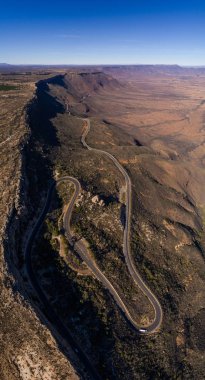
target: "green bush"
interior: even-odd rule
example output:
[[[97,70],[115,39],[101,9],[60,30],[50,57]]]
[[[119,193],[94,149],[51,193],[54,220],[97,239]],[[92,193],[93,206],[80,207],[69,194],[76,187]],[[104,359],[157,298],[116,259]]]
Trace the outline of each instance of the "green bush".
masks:
[[[0,85],[0,91],[6,91],[17,90],[18,88],[18,87],[11,85]]]

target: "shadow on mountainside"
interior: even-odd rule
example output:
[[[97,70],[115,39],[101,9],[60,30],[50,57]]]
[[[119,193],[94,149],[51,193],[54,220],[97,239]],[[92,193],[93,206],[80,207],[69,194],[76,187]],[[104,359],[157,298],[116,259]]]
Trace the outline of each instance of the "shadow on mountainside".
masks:
[[[38,218],[45,202],[45,197],[50,184],[53,179],[53,174],[52,151],[60,145],[55,128],[52,123],[57,114],[64,112],[64,107],[54,98],[49,93],[48,81],[44,80],[37,83],[36,97],[29,104],[27,110],[27,121],[29,128],[29,134],[22,151],[22,173],[20,191],[20,201],[18,205],[13,208],[7,228],[6,234],[8,238],[4,245],[5,251],[5,259],[8,264],[9,270],[13,275],[15,280],[13,287],[14,292],[18,291],[32,306],[41,323],[46,325],[51,330],[52,330],[45,320],[42,315],[46,316],[46,320],[51,322],[55,330],[56,328],[55,322],[44,306],[40,305],[38,297],[35,292],[31,292],[31,288],[29,282],[25,277],[25,260],[24,256],[25,242],[25,235],[31,227],[31,222]],[[66,356],[80,378],[84,378],[84,373],[76,362],[76,360],[68,354],[64,344],[54,330],[52,332],[62,353]],[[72,345],[72,340],[67,342]]]

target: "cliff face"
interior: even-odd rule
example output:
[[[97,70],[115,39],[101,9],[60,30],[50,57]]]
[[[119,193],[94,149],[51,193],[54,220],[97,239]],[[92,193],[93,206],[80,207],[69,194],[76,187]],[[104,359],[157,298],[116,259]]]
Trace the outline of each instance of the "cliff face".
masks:
[[[49,95],[62,104],[67,112],[57,114],[51,121],[55,128],[57,145],[50,147],[50,156],[54,169],[60,169],[61,175],[72,174],[82,181],[84,189],[102,195],[103,191],[110,195],[120,187],[119,173],[113,171],[112,165],[97,155],[82,148],[80,141],[83,126],[78,117],[89,115],[91,123],[91,130],[86,139],[90,146],[108,151],[114,155],[127,170],[132,180],[133,201],[132,220],[132,248],[136,266],[148,285],[158,297],[162,306],[164,315],[160,333],[146,338],[140,337],[127,326],[126,322],[121,319],[113,304],[101,293],[96,284],[86,288],[86,281],[81,280],[80,289],[86,289],[86,294],[82,295],[81,302],[86,309],[86,297],[90,300],[89,310],[96,310],[92,316],[86,311],[86,324],[79,315],[78,321],[81,331],[85,331],[88,352],[91,346],[93,356],[97,351],[96,365],[103,363],[104,378],[147,379],[153,378],[160,379],[185,378],[204,379],[204,311],[205,307],[204,286],[205,263],[204,258],[204,185],[205,181],[204,160],[204,138],[203,134],[204,110],[203,94],[204,87],[195,76],[185,81],[178,78],[173,89],[173,78],[165,77],[163,82],[151,72],[147,78],[136,77],[134,82],[125,84],[122,91],[111,86],[96,89],[97,74],[87,76],[71,73],[48,83]],[[113,229],[103,219],[108,210],[91,217],[91,208],[79,208],[78,225],[83,221],[82,232],[91,244],[98,264],[114,283],[123,287],[126,270],[122,261],[119,267],[120,257],[120,232],[113,234]],[[103,324],[100,332],[96,329],[96,340],[86,328],[96,315]],[[135,299],[139,312],[144,307],[139,295]],[[75,281],[70,282],[66,289],[74,288],[77,281],[75,277]],[[93,293],[99,295],[101,303],[92,298]],[[109,248],[104,242],[111,236]],[[127,298],[132,293],[127,287]],[[111,186],[114,178],[116,186]],[[107,334],[103,334],[105,325]],[[115,252],[113,246],[118,247]],[[106,315],[105,310],[111,313]]]
[[[113,164],[95,152],[85,150],[80,142],[83,129],[82,116],[90,116],[91,126],[87,139],[90,146],[108,151],[116,157],[129,173],[132,183],[132,249],[136,266],[148,285],[158,297],[163,309],[163,323],[159,333],[148,337],[140,336],[131,329],[106,291],[93,277],[80,276],[66,264],[60,263],[58,248],[54,250],[46,236],[50,236],[45,227],[36,244],[34,264],[40,281],[45,281],[53,305],[73,332],[101,373],[103,378],[136,380],[141,379],[204,379],[204,311],[205,307],[204,290],[204,197],[203,186],[205,182],[203,136],[204,103],[202,97],[204,89],[195,77],[186,87],[183,79],[178,79],[174,91],[172,79],[166,77],[163,82],[155,77],[151,79],[154,68],[147,79],[136,78],[134,83],[121,86],[118,82],[102,73],[68,73],[38,82],[36,96],[28,110],[29,119],[27,128],[24,114],[18,131],[14,129],[15,140],[6,135],[2,146],[2,217],[1,302],[0,306],[2,335],[0,361],[2,367],[3,379],[26,379],[26,370],[32,380],[48,376],[52,379],[77,378],[68,358],[77,369],[79,364],[68,350],[66,359],[43,323],[46,323],[37,298],[30,287],[24,266],[23,249],[26,238],[44,202],[46,191],[54,173],[72,175],[80,180],[83,186],[81,206],[75,216],[81,234],[91,243],[94,258],[99,266],[117,287],[137,314],[146,319],[149,312],[143,295],[132,286],[121,249],[122,233],[119,211],[119,199],[123,197],[123,181]],[[90,203],[91,194],[97,194],[105,200],[103,209]],[[58,343],[62,341],[48,324]],[[41,320],[41,325],[33,309]],[[56,216],[54,208],[52,219]]]
[[[39,319],[29,301],[32,294],[28,286],[23,267],[21,238],[26,230],[22,231],[22,221],[27,221],[30,214],[28,198],[28,181],[25,175],[25,148],[29,146],[29,142],[31,138],[31,132],[29,128],[27,115],[28,109],[27,103],[30,102],[29,107],[35,102],[35,98],[31,103],[30,99],[33,97],[34,83],[26,83],[17,92],[13,91],[11,95],[0,94],[0,110],[3,122],[1,128],[3,138],[0,142],[1,168],[0,184],[1,188],[0,208],[1,212],[0,225],[1,229],[0,234],[0,334],[0,378],[4,380],[41,379],[45,378],[54,379],[69,378],[74,379],[78,378],[69,362],[59,350],[55,341],[48,329]]]

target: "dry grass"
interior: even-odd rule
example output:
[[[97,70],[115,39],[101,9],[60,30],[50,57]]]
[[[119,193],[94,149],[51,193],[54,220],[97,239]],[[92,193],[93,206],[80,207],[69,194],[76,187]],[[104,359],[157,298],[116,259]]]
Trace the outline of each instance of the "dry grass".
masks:
[[[33,310],[22,298],[17,291],[19,284],[16,278],[17,286],[8,268],[8,260],[9,254],[15,256],[18,248],[18,222],[15,218],[9,240],[9,247],[4,250],[2,244],[0,251],[0,331],[0,378],[6,380],[21,380],[58,379],[69,378],[74,380],[78,378],[69,362],[65,358],[59,351],[55,341],[48,330],[40,323]],[[27,104],[33,96],[35,87],[36,75],[28,76],[15,77],[15,75],[5,77],[0,75],[0,119],[0,188],[1,192],[0,205],[0,241],[2,242],[6,238],[5,233],[5,226],[12,213],[20,214],[25,210],[22,210],[20,202],[20,190],[24,182],[22,180],[22,155],[21,150],[28,131],[26,123],[26,117],[25,108]],[[11,259],[9,269],[13,267],[12,271],[16,271],[13,260]]]

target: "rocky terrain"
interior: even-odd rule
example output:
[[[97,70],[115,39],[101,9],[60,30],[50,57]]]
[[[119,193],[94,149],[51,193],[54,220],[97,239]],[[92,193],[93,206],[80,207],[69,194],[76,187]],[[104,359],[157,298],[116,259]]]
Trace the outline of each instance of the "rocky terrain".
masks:
[[[13,373],[13,378],[60,379],[78,377],[69,363],[69,359],[78,373],[85,378],[80,363],[70,347],[67,352],[60,336],[54,333],[48,322],[44,319],[45,326],[38,322],[44,311],[28,284],[23,252],[25,239],[44,202],[50,180],[71,174],[81,182],[82,190],[72,217],[72,228],[77,239],[83,237],[90,250],[91,257],[116,288],[138,321],[145,325],[153,318],[153,309],[141,292],[131,281],[122,252],[122,235],[124,223],[124,183],[121,175],[110,160],[82,147],[81,138],[84,128],[83,118],[89,117],[92,126],[86,140],[90,146],[108,151],[118,159],[130,176],[132,183],[132,251],[136,266],[147,284],[159,299],[163,310],[163,323],[158,333],[145,337],[133,330],[118,308],[110,295],[89,271],[66,241],[62,228],[62,211],[71,198],[72,188],[68,186],[60,187],[53,198],[51,206],[32,253],[36,276],[51,304],[96,369],[101,379],[204,379],[204,368],[205,332],[204,328],[205,308],[204,216],[205,204],[204,188],[205,180],[204,157],[204,86],[205,78],[203,70],[185,69],[177,67],[141,67],[135,68],[108,67],[88,70],[84,68],[41,78],[25,84],[23,107],[33,95],[33,83],[38,81],[36,95],[27,112],[27,130],[25,126],[25,115],[18,111],[22,121],[17,129],[12,127],[12,117],[9,126],[11,132],[4,128],[3,156],[9,156],[2,167],[7,182],[2,184],[4,199],[2,203],[2,233],[4,252],[2,256],[2,296],[10,300],[2,312],[8,316],[2,343],[6,345],[8,333],[20,334],[18,339],[8,339],[13,345],[2,356],[4,378]],[[21,328],[11,327],[20,314],[25,327],[23,336]],[[12,133],[19,133],[13,146]],[[15,94],[16,89],[10,89],[9,94]],[[5,202],[10,206],[4,210]],[[46,327],[51,329],[54,339]]]
[[[70,363],[61,353],[51,333],[39,319],[28,301],[26,293],[26,287],[20,274],[18,252],[19,219],[26,213],[26,207],[25,178],[23,174],[24,159],[23,154],[23,148],[30,136],[27,120],[27,114],[28,104],[34,96],[35,83],[40,77],[34,76],[28,80],[26,76],[20,80],[10,75],[6,77],[0,75],[0,106],[1,120],[0,125],[1,137],[0,144],[1,166],[1,193],[0,208],[1,212],[0,225],[1,229],[0,236],[1,241],[0,272],[0,379],[5,380],[12,379],[31,380],[68,378],[75,379],[79,378]]]

